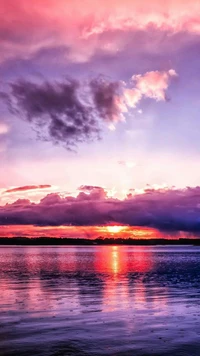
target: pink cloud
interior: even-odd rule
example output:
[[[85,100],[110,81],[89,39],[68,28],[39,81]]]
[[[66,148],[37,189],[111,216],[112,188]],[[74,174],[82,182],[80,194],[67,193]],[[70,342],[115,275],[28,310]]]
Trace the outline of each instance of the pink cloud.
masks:
[[[141,99],[142,98],[142,94],[141,91],[136,88],[130,89],[126,89],[128,88],[124,89],[124,98],[127,105],[128,106],[134,108],[135,108],[138,103]]]
[[[200,22],[198,14],[200,13],[200,4],[198,0],[194,0],[191,7],[188,6],[188,0],[177,0],[176,2],[169,0],[161,3],[160,0],[155,0],[148,2],[144,0],[136,1],[124,0],[123,2],[119,0],[115,1],[108,2],[101,1],[102,9],[99,16],[94,19],[90,26],[85,28],[85,36],[91,36],[98,35],[104,32],[116,30],[128,31],[133,30],[146,30],[150,27],[154,27],[162,31],[180,32],[182,31],[198,33],[200,32]]]
[[[142,95],[146,97],[154,99],[158,101],[162,100],[166,100],[166,91],[169,85],[170,79],[171,77],[175,77],[178,75],[177,74],[174,69],[170,69],[169,71],[162,71],[164,72],[154,71],[148,72],[143,75],[135,75],[131,78],[135,83],[136,87],[137,88],[133,91],[138,90],[142,98]]]
[[[124,103],[125,102],[127,106],[126,111],[128,111],[128,107],[135,108],[141,99],[144,97],[153,99],[157,101],[163,100],[167,100],[166,92],[170,83],[171,78],[178,76],[174,69],[171,69],[167,71],[153,71],[144,73],[143,75],[139,74],[132,76],[131,88],[127,88],[127,86],[124,82],[125,86],[123,92]]]
[[[11,193],[22,192],[31,190],[35,190],[42,189],[51,188],[51,185],[45,184],[47,185],[32,185],[19,187],[8,189],[2,193]]]
[[[125,43],[118,38],[114,41],[104,38],[100,35],[119,31],[123,32],[130,31],[148,31],[150,27],[162,32],[166,31],[173,33],[185,32],[195,34],[200,34],[200,4],[198,0],[193,0],[191,6],[189,0],[178,0],[174,1],[168,0],[162,2],[159,0],[150,1],[142,0],[138,1],[122,0],[86,0],[83,2],[79,0],[68,1],[64,0],[37,0],[27,3],[27,0],[1,0],[0,17],[1,17],[0,32],[1,55],[0,61],[11,59],[16,57],[26,59],[30,58],[41,49],[50,48],[57,46],[64,46],[71,50],[63,57],[73,62],[86,62],[101,48],[106,52],[110,53],[117,52]]]

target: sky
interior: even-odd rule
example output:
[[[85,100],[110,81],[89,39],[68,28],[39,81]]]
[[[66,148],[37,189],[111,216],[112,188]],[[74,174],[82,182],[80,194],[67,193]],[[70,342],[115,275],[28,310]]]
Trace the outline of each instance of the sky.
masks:
[[[199,138],[200,124],[199,116],[200,106],[199,54],[200,48],[200,0],[167,0],[163,1],[157,0],[36,0],[31,2],[24,0],[0,0],[0,160],[0,236],[64,236],[89,237],[106,236],[143,237],[180,236],[184,233],[195,237],[200,232],[200,142]]]

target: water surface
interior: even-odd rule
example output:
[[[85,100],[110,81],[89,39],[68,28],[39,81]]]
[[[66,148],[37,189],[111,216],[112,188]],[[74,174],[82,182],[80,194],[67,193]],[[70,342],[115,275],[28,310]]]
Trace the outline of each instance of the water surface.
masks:
[[[121,356],[132,355],[170,355],[191,356],[200,354],[200,248],[190,246],[186,247],[110,246],[27,247],[0,247],[0,356],[13,355],[17,356],[32,355],[36,356],[103,355]]]

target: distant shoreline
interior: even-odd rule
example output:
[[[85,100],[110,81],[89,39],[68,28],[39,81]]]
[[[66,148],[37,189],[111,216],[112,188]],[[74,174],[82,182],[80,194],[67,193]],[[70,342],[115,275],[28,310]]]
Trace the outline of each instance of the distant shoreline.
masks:
[[[2,237],[0,240],[0,246],[4,245],[9,246],[56,246],[54,245],[63,246],[68,246],[72,245],[83,246],[87,246],[116,245],[120,245],[143,246],[152,246],[161,245],[165,246],[165,245],[169,246],[180,245],[180,246],[185,245],[191,245],[200,246],[200,239],[190,239],[186,238],[172,239],[136,239],[104,238],[89,239],[77,238],[65,238],[59,237],[61,238],[46,237],[30,238],[22,237],[10,238]]]

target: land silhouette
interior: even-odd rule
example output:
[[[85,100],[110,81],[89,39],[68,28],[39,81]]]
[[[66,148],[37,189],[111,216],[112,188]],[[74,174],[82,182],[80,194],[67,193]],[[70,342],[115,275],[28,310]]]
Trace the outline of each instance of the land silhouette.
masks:
[[[196,246],[200,245],[200,239],[183,238],[175,239],[157,239],[136,239],[130,238],[126,239],[120,238],[107,238],[99,237],[95,239],[81,238],[61,238],[63,237],[58,238],[50,237],[39,237],[35,238],[23,237],[15,237],[11,238],[5,237],[0,237],[0,245],[42,245],[61,245],[65,246],[70,245],[133,245],[137,246],[144,245],[150,246],[148,245],[196,245]]]

